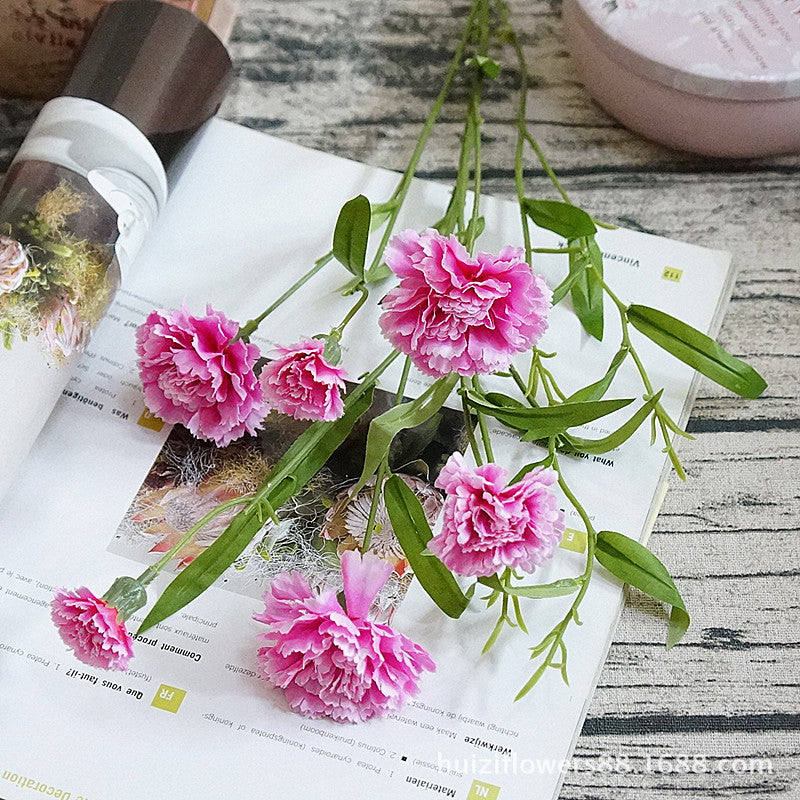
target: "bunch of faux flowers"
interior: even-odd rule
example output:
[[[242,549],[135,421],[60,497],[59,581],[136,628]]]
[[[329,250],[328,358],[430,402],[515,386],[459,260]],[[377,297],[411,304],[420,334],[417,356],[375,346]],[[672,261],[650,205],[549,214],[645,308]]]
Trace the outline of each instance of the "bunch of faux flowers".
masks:
[[[291,707],[303,715],[359,722],[393,711],[418,690],[422,674],[435,668],[429,653],[401,633],[370,618],[370,607],[401,553],[432,601],[447,615],[458,618],[482,586],[487,609],[499,601],[500,612],[487,649],[507,625],[526,631],[518,597],[575,596],[564,617],[531,651],[538,666],[517,697],[526,694],[551,667],[566,675],[565,630],[576,621],[597,560],[622,579],[672,606],[668,645],[682,637],[690,618],[666,569],[645,547],[619,533],[594,530],[591,515],[568,485],[558,459],[562,452],[605,452],[621,446],[647,419],[683,478],[671,437],[684,434],[666,412],[631,336],[632,328],[725,387],[747,397],[757,397],[766,385],[754,370],[681,321],[652,308],[622,303],[604,279],[601,252],[594,239],[598,222],[570,202],[528,130],[525,113],[527,89],[525,62],[502,0],[473,0],[445,81],[398,187],[387,202],[372,204],[362,195],[344,204],[336,224],[332,249],[262,314],[241,327],[209,306],[204,317],[185,309],[153,312],[138,333],[139,365],[146,398],[153,413],[221,446],[257,429],[270,411],[311,422],[252,495],[222,501],[140,577],[118,579],[101,599],[84,589],[55,596],[52,615],[65,641],[85,663],[124,670],[132,651],[123,620],[147,604],[146,586],[214,517],[240,508],[219,538],[173,579],[144,618],[142,631],[180,610],[224,572],[276,511],[308,484],[369,408],[376,384],[393,360],[406,356],[394,406],[370,422],[362,475],[335,507],[340,516],[357,497],[370,497],[358,550],[340,549],[342,590],[313,591],[300,573],[278,575],[264,596],[265,610],[254,618],[270,628],[256,657],[265,680],[283,691]],[[489,33],[501,33],[517,55],[521,77],[516,171],[524,248],[506,247],[496,254],[474,251],[484,223],[480,214],[481,148],[479,107],[483,83],[496,77],[499,66],[488,54]],[[464,69],[471,86],[456,184],[444,216],[429,230],[392,232],[422,151],[456,75]],[[434,485],[441,491],[441,521],[434,535],[420,501],[407,480],[390,471],[390,449],[397,434],[430,421],[457,390],[472,463],[460,453],[451,454]],[[567,397],[536,345],[548,327],[549,309],[569,295],[585,332],[600,340],[604,333],[603,300],[609,297],[619,313],[621,344],[604,377]],[[338,326],[277,347],[265,364],[250,337],[262,321],[335,258],[351,275],[343,294],[358,297]],[[392,274],[398,280],[383,295],[379,327],[394,351],[346,393],[339,341],[373,289]],[[546,584],[524,585],[525,579],[552,556],[564,532],[562,497],[584,522],[587,541],[585,568],[580,575]],[[621,427],[601,439],[581,440],[570,429],[614,412],[633,401],[605,399],[622,361],[632,360],[643,384],[643,403]],[[530,244],[529,220],[561,236],[569,271],[552,291],[531,267],[536,250]],[[494,458],[487,415],[527,442],[537,442],[545,456],[512,476]],[[525,144],[530,144],[560,193],[560,200],[536,200],[523,195],[522,162]],[[397,545],[394,562],[377,557],[369,547],[382,517],[388,516]],[[403,401],[412,366],[433,380],[417,399]],[[507,380],[512,394],[484,391],[480,378],[488,373]],[[368,238],[384,225],[373,263],[366,265]],[[530,363],[525,376],[514,366],[526,352]]]

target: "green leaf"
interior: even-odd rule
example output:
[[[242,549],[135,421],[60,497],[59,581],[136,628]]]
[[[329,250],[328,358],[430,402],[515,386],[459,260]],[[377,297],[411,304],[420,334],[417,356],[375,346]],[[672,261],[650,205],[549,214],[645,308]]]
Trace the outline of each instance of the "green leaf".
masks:
[[[461,241],[465,243],[474,242],[481,236],[485,228],[485,219],[482,215],[475,218],[471,218],[462,236],[460,236]]]
[[[391,216],[397,205],[396,202],[372,204],[371,207],[370,233],[381,227]]]
[[[551,583],[546,584],[522,586],[515,586],[504,583],[495,575],[487,577],[479,577],[478,582],[494,590],[514,597],[539,598],[544,598],[568,595],[573,593],[582,585],[579,580],[572,578],[560,579]]]
[[[372,404],[373,386],[366,389],[356,387],[342,417],[332,422],[315,422],[299,436],[272,470],[266,484],[270,487],[265,499],[271,508],[277,509],[287,501],[315,475],[347,437],[355,424]],[[263,525],[261,502],[254,501],[236,515],[220,537],[171,581],[139,627],[140,633],[175,613],[205,591],[236,560]]]
[[[619,368],[622,364],[629,353],[629,347],[623,346],[617,352],[612,359],[607,371],[601,379],[575,392],[567,398],[567,402],[585,402],[598,400],[602,398],[610,387]]]
[[[384,263],[380,263],[373,268],[367,270],[365,277],[366,282],[369,284],[381,281],[390,276],[392,273],[391,269]]]
[[[370,228],[371,209],[368,199],[363,195],[359,195],[344,204],[339,214],[335,228],[332,249],[335,258],[353,274],[358,279],[363,279],[367,246]]]
[[[596,233],[597,229],[591,217],[584,210],[565,202],[550,200],[536,200],[525,197],[522,202],[522,209],[533,221],[539,227],[552,231],[569,240],[589,236]]]
[[[496,79],[500,72],[500,66],[498,62],[484,55],[476,55],[465,62],[466,65],[473,65],[477,67],[488,77],[492,79]]]
[[[394,475],[387,480],[384,487],[384,499],[394,532],[409,562],[411,568],[423,588],[442,611],[452,618],[459,618],[470,602],[460,588],[452,574],[439,559],[431,555],[424,555],[432,534],[423,509],[416,495],[398,476]]]
[[[571,248],[577,248],[578,252],[570,252],[568,257],[570,274],[575,274],[575,279],[569,286],[574,309],[585,330],[592,336],[602,342],[604,323],[603,289],[600,280],[603,274],[603,265],[602,254],[593,236],[569,242]]]
[[[627,310],[627,318],[634,327],[658,345],[677,358],[724,387],[746,398],[755,398],[761,395],[767,385],[762,376],[747,363],[729,354],[715,341],[691,326],[661,311],[643,305],[630,305]]]
[[[550,664],[547,660],[543,660],[539,665],[532,676],[520,690],[514,698],[515,702],[520,700],[530,692],[538,682]]]
[[[341,348],[338,336],[333,336],[325,334],[318,334],[311,338],[323,340],[324,346],[322,356],[327,362],[333,365],[339,364],[341,360]]]
[[[667,648],[671,647],[681,639],[688,628],[690,621],[684,602],[669,573],[660,560],[645,547],[636,541],[619,533],[601,530],[598,534],[595,554],[598,562],[618,578],[645,593],[672,606],[667,643]]]
[[[351,491],[353,495],[363,487],[375,472],[388,451],[393,439],[401,430],[417,427],[425,422],[441,409],[459,379],[456,373],[438,380],[416,399],[393,407],[371,421],[368,432],[363,470],[358,482]]]
[[[562,433],[570,428],[590,422],[614,412],[630,404],[634,399],[615,399],[590,402],[566,403],[550,406],[533,408],[521,405],[516,400],[497,393],[491,393],[484,398],[468,390],[466,396],[468,404],[508,426],[524,432],[522,441],[533,441]],[[504,398],[502,405],[497,403],[499,398]]]
[[[662,390],[649,400],[627,421],[615,431],[605,437],[598,439],[586,439],[568,435],[567,440],[572,447],[581,452],[592,454],[600,454],[608,452],[618,447],[630,438],[633,434],[653,412],[660,400],[663,390]]]
[[[500,392],[488,392],[483,395],[486,401],[504,409],[508,409],[526,411],[532,408],[516,398],[504,394]],[[469,394],[476,398],[481,397],[471,392]]]

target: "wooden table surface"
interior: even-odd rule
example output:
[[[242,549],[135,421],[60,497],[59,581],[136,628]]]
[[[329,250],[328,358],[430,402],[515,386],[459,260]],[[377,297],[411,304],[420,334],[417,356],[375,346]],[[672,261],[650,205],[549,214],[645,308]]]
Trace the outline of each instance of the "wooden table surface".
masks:
[[[689,481],[673,480],[650,545],[670,567],[693,615],[693,624],[683,644],[665,652],[663,614],[642,595],[630,596],[575,753],[594,769],[569,772],[560,797],[626,800],[672,800],[703,797],[800,798],[800,543],[798,539],[800,489],[800,156],[785,156],[746,161],[714,160],[668,150],[625,130],[590,101],[579,82],[563,41],[558,0],[512,0],[511,5],[523,41],[533,82],[528,109],[538,137],[575,201],[608,222],[732,252],[739,272],[720,340],[728,350],[751,361],[766,377],[770,386],[759,401],[740,400],[704,380],[689,428],[697,438],[680,446]],[[221,116],[303,145],[388,168],[402,169],[447,66],[466,3],[443,0],[246,0],[230,46],[239,75]],[[514,70],[507,67],[490,89],[485,109],[486,193],[513,198]],[[448,103],[418,174],[441,182],[453,180],[460,130],[460,105]],[[38,110],[34,103],[0,101],[0,172],[7,165]],[[527,193],[546,197],[550,190],[542,170],[531,162],[526,171]]]

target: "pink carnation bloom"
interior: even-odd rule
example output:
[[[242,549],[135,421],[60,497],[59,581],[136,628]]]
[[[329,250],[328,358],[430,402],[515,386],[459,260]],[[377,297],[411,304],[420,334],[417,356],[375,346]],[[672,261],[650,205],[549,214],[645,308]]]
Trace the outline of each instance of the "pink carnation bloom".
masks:
[[[370,607],[392,570],[390,564],[371,554],[361,555],[356,551],[345,551],[341,557],[346,611],[342,608],[334,591],[327,590],[318,595],[311,590],[305,578],[298,572],[278,574],[265,596],[265,611],[253,618],[271,626],[271,632],[259,636],[268,643],[257,652],[263,677],[273,686],[283,689],[290,706],[306,717],[327,717],[340,722],[356,722],[382,716],[401,707],[408,697],[417,693],[419,677],[424,670],[433,671],[436,666],[423,648],[387,625],[375,623],[366,618]]]
[[[260,355],[257,346],[235,339],[239,325],[208,305],[205,317],[193,317],[185,306],[172,312],[153,311],[137,332],[140,374],[147,404],[151,411],[166,422],[182,424],[199,438],[211,440],[221,447],[247,433],[254,433],[267,413],[260,385],[253,368]]]
[[[342,395],[345,374],[343,369],[331,364],[323,356],[324,340],[308,338],[287,347],[278,347],[273,358],[262,370],[260,380],[264,395],[268,403],[281,412],[295,418],[319,421],[330,421],[340,418],[344,409]]]
[[[384,311],[379,321],[382,332],[396,348],[410,357],[420,370],[436,377],[456,372],[462,375],[488,373],[507,368],[514,354],[529,349],[545,333],[552,294],[541,276],[533,274],[522,258],[521,248],[505,247],[497,256],[481,253],[473,258],[453,235],[446,238],[431,229],[422,234],[409,230],[391,239],[385,254],[385,262],[401,281],[383,300]]]
[[[442,516],[442,529],[427,545],[451,571],[464,576],[489,576],[506,567],[517,568],[530,572],[551,557],[564,532],[564,517],[552,488],[557,481],[555,470],[538,467],[530,471],[517,483],[506,486],[506,470],[493,463],[472,469],[460,453],[453,453],[440,473],[435,485],[447,493]]]
[[[91,666],[106,669],[127,670],[129,659],[133,656],[132,639],[126,630],[124,622],[119,619],[117,609],[96,596],[84,586],[72,592],[58,589],[51,604],[51,617],[63,641],[72,649],[79,660]]]

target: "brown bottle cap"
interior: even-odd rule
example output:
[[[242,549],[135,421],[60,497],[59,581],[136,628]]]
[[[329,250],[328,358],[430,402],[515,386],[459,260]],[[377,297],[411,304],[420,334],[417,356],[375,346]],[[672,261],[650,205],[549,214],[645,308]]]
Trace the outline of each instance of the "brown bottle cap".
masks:
[[[183,145],[218,109],[232,79],[232,65],[225,46],[208,27],[188,11],[153,0],[118,0],[104,7],[62,94],[96,101],[120,113],[136,125],[149,138],[166,167]]]

